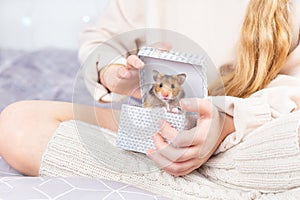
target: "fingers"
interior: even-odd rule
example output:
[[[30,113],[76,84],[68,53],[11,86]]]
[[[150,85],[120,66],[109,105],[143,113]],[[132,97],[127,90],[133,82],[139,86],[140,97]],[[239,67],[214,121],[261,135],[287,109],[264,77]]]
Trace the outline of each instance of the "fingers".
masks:
[[[143,68],[145,64],[144,63],[138,56],[134,55],[129,55],[127,59],[127,68],[130,69],[139,69]],[[165,51],[169,51],[172,47],[170,43],[164,42],[158,42],[151,45],[151,46],[158,49]]]
[[[126,67],[122,66],[119,69],[117,74],[118,78],[123,79],[127,79],[136,78],[138,75],[138,69],[142,69],[144,66],[145,65],[143,61],[136,55],[129,55],[127,59],[127,63]],[[164,42],[159,42],[152,45],[152,46],[159,49],[168,51],[169,50],[173,47],[168,43]]]
[[[161,135],[174,146],[177,147],[184,148],[182,147],[187,147],[195,145],[202,145],[206,140],[208,133],[209,129],[205,129],[201,130],[197,126],[189,130],[181,131],[180,133],[167,122],[165,120],[161,128]],[[210,121],[204,121],[201,123],[210,123]]]
[[[130,69],[139,69],[143,68],[144,64],[138,57],[139,56],[134,55],[130,55],[127,59],[127,68]]]
[[[181,176],[185,175],[189,173],[195,169],[199,167],[204,163],[203,160],[195,158],[186,161],[180,162],[173,162],[169,160],[157,151],[152,149],[150,149],[149,151],[148,149],[147,156],[150,158],[156,163],[156,165],[168,173],[175,176]]]
[[[172,45],[170,43],[164,42],[158,42],[156,43],[155,43],[149,46],[162,50],[163,51],[170,51],[172,49]]]
[[[118,72],[117,76],[118,74],[118,78],[123,79],[129,79],[138,78],[139,73],[138,70],[132,69],[128,69],[122,66],[122,67],[119,68]]]
[[[173,140],[177,137],[178,133],[178,131],[170,125],[170,123],[165,120],[162,119],[160,122],[161,126],[160,124],[161,135],[166,139],[171,142],[173,142]]]
[[[197,130],[193,129],[185,131],[178,133],[168,122],[164,122],[160,133],[156,133],[153,135],[153,139],[155,147],[155,150],[152,149],[148,150],[147,155],[150,158],[161,168],[168,173],[176,176],[180,176],[185,175],[189,173],[195,169],[201,166],[205,161],[204,156],[200,156],[201,152],[203,155],[203,144],[206,140],[207,134],[197,134]]]
[[[154,142],[156,149],[161,155],[165,157],[169,160],[173,162],[181,162],[195,158],[198,158],[200,154],[199,149],[197,146],[195,146],[184,148],[176,148],[172,145],[174,144],[168,144],[159,133],[155,133],[157,134],[154,134]]]
[[[159,168],[164,169],[171,165],[172,163],[171,161],[161,155],[158,151],[151,149],[150,148],[147,152],[147,156],[153,161],[154,161]]]
[[[169,166],[165,168],[164,167],[164,171],[175,176],[183,176],[188,174],[194,170],[200,167],[202,163],[202,161],[200,164],[198,159],[192,159],[190,160],[185,162],[179,163],[173,163]]]
[[[136,55],[130,55],[127,59],[127,66],[121,66],[118,71],[118,78],[123,79],[129,79],[138,77],[138,69],[139,69],[143,68],[144,64]]]
[[[130,71],[124,67],[120,67],[118,71],[118,78],[123,79],[131,78],[130,77]]]
[[[199,146],[204,144],[207,138],[208,132],[207,130],[200,130],[198,129],[200,128],[196,127],[189,130],[183,131],[182,130],[172,142],[173,145],[174,143],[174,146],[183,147],[195,146],[195,145]]]
[[[153,139],[156,150],[149,150],[147,154],[157,165],[170,174],[177,176],[186,175],[203,164],[209,157],[214,150],[210,150],[215,146],[215,140],[212,140],[208,135],[211,128],[212,116],[215,110],[211,102],[207,100],[193,98],[191,99],[185,99],[180,102],[183,109],[192,112],[197,112],[199,115],[197,126],[189,130],[186,130],[179,132],[175,129],[167,122],[165,120],[161,121],[161,133],[155,133]]]
[[[213,112],[212,113],[213,105],[213,104],[209,101],[205,99],[195,98],[185,98],[180,101],[180,104],[184,111],[185,110],[191,112],[198,112],[200,116],[207,117],[211,117]]]

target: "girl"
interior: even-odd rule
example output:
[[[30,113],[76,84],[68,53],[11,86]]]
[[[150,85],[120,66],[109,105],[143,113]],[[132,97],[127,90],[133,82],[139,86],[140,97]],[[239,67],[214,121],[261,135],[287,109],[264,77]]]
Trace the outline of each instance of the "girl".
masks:
[[[222,95],[220,82],[224,83],[226,105],[222,106],[219,100],[221,96],[212,98],[216,101],[197,99],[185,99],[180,102],[184,110],[199,113],[200,118],[195,128],[180,134],[167,123],[163,124],[160,133],[153,134],[156,149],[149,149],[147,156],[163,170],[157,173],[157,182],[166,181],[161,175],[166,173],[177,176],[188,175],[177,179],[200,184],[201,175],[194,177],[195,170],[222,184],[237,187],[275,192],[300,186],[300,170],[298,132],[300,115],[298,110],[300,106],[300,47],[299,43],[300,17],[300,2],[295,0],[258,0],[200,1],[194,0],[184,1],[164,0],[166,1],[112,0],[98,23],[87,29],[81,35],[81,47],[79,51],[79,57],[82,62],[98,46],[113,36],[123,32],[145,27],[169,29],[188,36],[204,48],[222,74],[222,78],[210,86],[210,95],[215,96]],[[33,101],[13,103],[1,113],[0,124],[0,153],[14,168],[27,175],[87,175],[115,179],[116,170],[111,172],[103,166],[97,166],[96,170],[84,171],[82,165],[90,163],[91,157],[79,158],[78,162],[71,158],[79,156],[68,150],[67,139],[77,140],[67,132],[73,128],[64,122],[74,118],[72,104],[63,102]],[[113,101],[113,93],[127,95],[138,85],[137,70],[143,67],[143,62],[134,55],[130,55],[102,68],[98,72],[94,66],[87,70],[86,77],[87,86],[96,101],[105,102]],[[103,128],[117,131],[117,121],[113,120],[114,114],[112,109],[95,108],[96,120],[91,120],[83,113],[75,119],[98,125]],[[118,173],[122,180],[170,196],[175,190],[165,184],[158,187],[151,183],[150,178],[146,175],[141,176]],[[139,48],[144,38],[135,35],[126,47],[128,51]],[[83,112],[93,108],[77,106]],[[164,43],[159,47],[169,49],[169,45]],[[163,138],[167,138],[171,143],[166,143]],[[134,93],[133,97],[139,97],[139,93]],[[89,126],[85,124],[77,124],[81,127]],[[213,153],[218,154],[209,160]],[[61,158],[66,152],[68,156]],[[149,183],[145,185],[145,178]],[[276,170],[271,168],[276,165]]]

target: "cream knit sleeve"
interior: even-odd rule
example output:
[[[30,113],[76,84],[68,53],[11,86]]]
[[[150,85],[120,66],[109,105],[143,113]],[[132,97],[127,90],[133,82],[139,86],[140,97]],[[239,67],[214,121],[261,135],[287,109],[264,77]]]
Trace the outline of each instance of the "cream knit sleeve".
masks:
[[[99,18],[100,19],[83,30],[79,37],[80,43],[80,47],[78,55],[79,59],[83,66],[84,70],[84,78],[87,88],[96,101],[103,101],[105,102],[112,101],[112,97],[117,95],[112,95],[99,81],[99,72],[102,67],[114,63],[126,65],[126,58],[129,52],[133,53],[139,46],[143,38],[137,38],[141,35],[133,34],[131,37],[123,38],[118,35],[134,29],[140,28],[144,26],[144,16],[143,18],[144,1],[134,0],[129,0],[125,1],[119,0],[111,0],[107,7]]]
[[[288,114],[300,109],[300,78],[284,75],[278,75],[278,77],[272,81],[268,87],[255,93],[248,98],[243,99],[239,98],[226,96],[227,97],[213,97],[213,101],[220,111],[224,112],[233,117],[235,128],[235,132],[226,137],[219,147],[216,153],[224,151],[243,141],[243,140],[250,132],[264,124],[268,123],[274,119]]]

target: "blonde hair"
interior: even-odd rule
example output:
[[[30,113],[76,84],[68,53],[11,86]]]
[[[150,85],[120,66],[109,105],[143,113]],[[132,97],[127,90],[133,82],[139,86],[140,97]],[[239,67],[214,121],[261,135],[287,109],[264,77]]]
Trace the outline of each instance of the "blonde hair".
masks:
[[[237,50],[237,57],[236,64],[231,72],[222,75],[222,79],[226,95],[240,97],[244,98],[265,87],[277,76],[281,68],[285,62],[290,50],[292,39],[292,33],[289,18],[288,0],[250,0],[242,27]],[[219,87],[215,87],[210,90],[211,95],[220,95],[220,83]]]

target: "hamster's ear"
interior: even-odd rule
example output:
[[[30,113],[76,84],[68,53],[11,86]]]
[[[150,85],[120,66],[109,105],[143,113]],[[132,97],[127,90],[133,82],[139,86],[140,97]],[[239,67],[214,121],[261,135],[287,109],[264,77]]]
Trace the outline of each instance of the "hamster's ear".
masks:
[[[186,78],[186,74],[182,73],[184,74],[178,74],[177,76],[178,82],[181,86],[183,84]]]
[[[153,77],[154,81],[158,81],[156,80],[160,77],[160,73],[156,70],[152,70]]]

